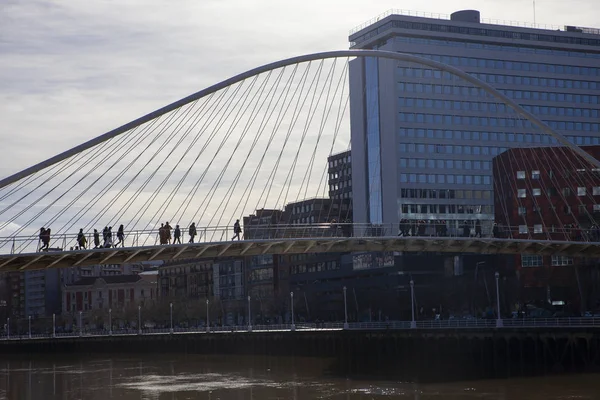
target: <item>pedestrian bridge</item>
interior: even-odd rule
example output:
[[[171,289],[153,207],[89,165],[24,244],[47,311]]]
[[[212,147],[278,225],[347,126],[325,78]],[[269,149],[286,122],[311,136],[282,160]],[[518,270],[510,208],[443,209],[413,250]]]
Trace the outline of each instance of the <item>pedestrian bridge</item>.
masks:
[[[72,267],[106,263],[115,264],[159,260],[169,260],[199,258],[236,257],[266,254],[288,254],[342,252],[426,252],[496,254],[518,254],[563,255],[596,258],[600,257],[600,243],[570,241],[500,238],[485,237],[481,238],[465,237],[414,237],[381,236],[377,237],[333,237],[311,238],[285,238],[224,241],[156,246],[147,246],[65,251],[50,251],[0,255],[0,272]]]
[[[422,57],[386,51],[346,50],[304,55],[268,64],[242,73],[193,94],[0,180],[0,272],[96,264],[277,254],[341,252],[421,252],[564,255],[582,257],[600,257],[600,161],[555,129],[553,121],[544,122],[505,94],[462,69]],[[444,72],[445,78],[429,78],[427,89],[456,94],[457,101],[443,102],[452,108],[468,106],[470,115],[458,120],[453,115],[406,114],[407,121],[418,129],[405,129],[405,157],[416,157],[397,161],[417,165],[420,173],[398,174],[403,193],[397,200],[397,217],[405,223],[382,226],[350,226],[338,222],[365,219],[365,210],[383,215],[383,193],[370,193],[355,172],[378,160],[360,160],[359,152],[351,154],[350,79],[351,66],[375,58],[394,68]],[[451,137],[427,124],[440,120],[469,125],[468,132],[492,122],[503,132],[497,142],[514,142],[514,134],[528,139],[521,142],[548,148],[551,155],[521,155],[518,162],[505,156],[507,147],[475,146],[468,169],[475,175],[455,175],[442,158],[429,159],[424,154],[463,154],[461,146],[434,144]],[[166,236],[158,234],[160,225],[173,226],[181,234],[182,244],[171,244],[171,230]],[[240,219],[243,226],[243,240],[231,242],[231,226]],[[424,190],[411,188],[446,183],[449,190]],[[183,236],[197,227],[197,243],[187,243]],[[502,118],[488,118],[492,109],[501,110]],[[353,86],[354,95],[366,89]],[[414,81],[404,89],[411,94]],[[408,236],[397,237],[399,229]],[[106,232],[101,242],[99,232]],[[494,209],[490,204],[494,192]]]

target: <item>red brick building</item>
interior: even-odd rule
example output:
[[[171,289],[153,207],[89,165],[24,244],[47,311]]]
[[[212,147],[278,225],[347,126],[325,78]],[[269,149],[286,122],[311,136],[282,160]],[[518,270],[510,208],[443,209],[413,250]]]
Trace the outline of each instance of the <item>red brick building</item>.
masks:
[[[522,239],[587,240],[598,233],[594,228],[600,219],[600,171],[571,150],[565,147],[545,147],[541,148],[512,148],[493,159],[495,221],[498,227],[497,234],[502,237],[510,237]],[[571,304],[573,309],[579,309],[586,302],[585,289],[576,267],[587,264],[591,261],[565,256],[543,256],[535,254],[523,254],[516,258],[517,272],[522,285],[522,300],[564,301]],[[581,147],[595,158],[600,159],[600,146]]]

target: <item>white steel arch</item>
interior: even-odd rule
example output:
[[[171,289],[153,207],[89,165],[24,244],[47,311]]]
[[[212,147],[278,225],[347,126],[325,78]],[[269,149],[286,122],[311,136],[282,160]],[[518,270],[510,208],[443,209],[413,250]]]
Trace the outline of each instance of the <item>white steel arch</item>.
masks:
[[[594,166],[600,168],[600,162],[579,147],[571,143],[561,134],[555,131],[538,118],[524,109],[517,103],[488,84],[455,67],[420,57],[408,54],[377,50],[339,50],[333,51],[316,53],[298,56],[263,65],[225,80],[168,105],[66,151],[5,178],[0,181],[0,189],[10,184],[103,142],[194,101],[202,98],[226,87],[262,73],[290,65],[312,61],[326,59],[348,57],[374,57],[413,63],[427,66],[451,73],[475,85],[514,109],[517,113],[531,122],[545,133],[552,136],[563,145],[570,148]]]

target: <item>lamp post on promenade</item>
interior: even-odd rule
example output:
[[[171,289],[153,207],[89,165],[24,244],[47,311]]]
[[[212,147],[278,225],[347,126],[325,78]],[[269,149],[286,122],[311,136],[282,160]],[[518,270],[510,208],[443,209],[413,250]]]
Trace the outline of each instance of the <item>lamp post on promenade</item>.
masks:
[[[294,295],[293,290],[291,293],[290,291],[291,307],[291,331],[295,331],[296,326],[295,328],[294,311]]]
[[[206,331],[207,333],[210,332],[210,327],[209,310],[209,299],[206,299]]]
[[[410,324],[411,329],[415,329],[416,327],[415,313],[414,294],[414,282],[411,278],[410,284],[411,294],[411,326]]]
[[[344,329],[349,329],[348,319],[347,304],[347,289],[345,285],[343,288],[344,306],[344,312],[345,316],[344,325]]]
[[[497,314],[496,327],[499,328],[503,327],[503,321],[501,317],[500,310],[500,304],[499,283],[499,278],[500,276],[498,272],[496,272],[495,275],[497,304]]]
[[[172,335],[173,331],[173,304],[171,301],[170,306],[170,332]]]
[[[251,297],[249,294],[247,298],[248,302],[248,332],[252,332],[251,313]]]

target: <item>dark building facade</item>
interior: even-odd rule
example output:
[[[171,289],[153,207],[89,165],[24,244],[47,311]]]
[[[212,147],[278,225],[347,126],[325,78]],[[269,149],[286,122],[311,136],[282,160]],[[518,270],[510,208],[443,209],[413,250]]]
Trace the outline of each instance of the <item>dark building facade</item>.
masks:
[[[329,198],[335,203],[339,204],[338,214],[332,217],[341,222],[352,221],[353,217],[352,212],[352,174],[351,151],[349,150],[328,157]]]
[[[213,289],[213,260],[199,259],[197,260],[181,260],[172,262],[168,262],[159,268],[159,274],[158,281],[160,297],[173,298],[207,298],[212,297]]]
[[[277,226],[283,223],[283,219],[284,215],[283,211],[275,209],[263,209],[256,210],[255,213],[243,218],[243,225],[244,230],[243,235],[245,240],[256,239],[265,239],[274,238],[281,234],[281,231],[277,229]]]
[[[314,320],[343,320],[346,306],[349,321],[360,321],[411,320],[410,280],[414,280],[416,319],[429,319],[440,313],[445,319],[452,315],[459,317],[465,315],[481,315],[495,303],[494,274],[498,270],[503,277],[508,275],[507,261],[504,257],[485,255],[469,255],[455,256],[444,254],[423,253],[402,254],[390,253],[318,254],[290,255],[290,290],[294,292],[295,311],[300,319]],[[508,312],[515,297],[511,279],[507,277],[500,285],[501,309]],[[344,305],[344,287],[346,287],[346,305]]]
[[[541,147],[537,148],[514,148],[506,151],[493,159],[495,220],[498,225],[497,233],[501,236],[524,239],[587,240],[598,233],[595,227],[600,219],[600,171],[571,150],[565,147]],[[589,306],[592,299],[586,295],[584,276],[589,271],[579,268],[596,261],[566,256],[543,256],[535,254],[523,254],[516,257],[517,270],[522,286],[522,300],[527,302],[532,300],[565,303],[575,312]],[[581,147],[596,159],[600,159],[600,146],[586,146]]]

